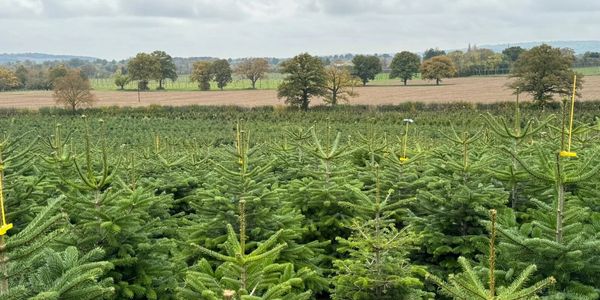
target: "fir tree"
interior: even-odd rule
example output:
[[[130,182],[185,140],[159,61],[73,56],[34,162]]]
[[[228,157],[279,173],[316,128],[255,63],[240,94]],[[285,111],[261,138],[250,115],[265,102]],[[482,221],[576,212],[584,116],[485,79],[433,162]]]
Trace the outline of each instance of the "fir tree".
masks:
[[[541,276],[554,276],[557,281],[556,288],[549,299],[579,299],[584,296],[590,299],[596,299],[600,297],[597,287],[600,283],[594,274],[600,273],[598,246],[600,242],[597,235],[598,226],[586,204],[592,202],[588,199],[575,197],[572,191],[577,191],[579,185],[586,186],[585,182],[597,175],[600,171],[600,165],[595,157],[598,151],[586,152],[582,155],[588,157],[580,161],[568,161],[556,152],[550,160],[547,153],[538,145],[537,150],[538,167],[535,168],[521,157],[511,152],[525,171],[538,181],[546,184],[547,188],[545,192],[530,200],[536,206],[528,211],[530,218],[519,225],[514,215],[506,215],[499,230],[504,238],[500,246],[502,250],[513,254],[513,258],[504,262],[511,267],[521,271],[526,264],[534,263],[538,266]]]
[[[338,238],[340,245],[338,251],[344,254],[345,259],[335,260],[336,275],[333,280],[335,287],[332,299],[413,299],[426,297],[427,293],[422,291],[423,283],[414,275],[424,270],[420,267],[411,265],[408,256],[409,252],[417,247],[419,238],[409,226],[398,230],[394,219],[401,209],[406,205],[406,201],[391,202],[390,196],[393,191],[389,191],[387,196],[383,197],[377,183],[372,193],[368,194],[358,189],[348,186],[357,196],[357,201],[353,203],[343,202],[342,204],[351,208],[356,212],[357,219],[353,223],[351,227],[353,233],[348,239]]]
[[[209,300],[226,299],[242,299],[247,300],[270,299],[291,299],[296,300],[309,299],[312,293],[304,283],[311,280],[319,275],[305,267],[298,272],[294,272],[294,265],[288,262],[276,263],[282,250],[287,247],[287,243],[277,243],[285,229],[280,229],[263,242],[259,243],[248,240],[247,231],[254,228],[247,228],[246,199],[243,195],[237,202],[239,238],[231,224],[227,224],[227,239],[223,246],[225,255],[196,244],[191,244],[198,252],[216,259],[221,263],[217,268],[213,269],[208,261],[204,257],[185,274],[185,286],[178,289],[178,297],[184,299],[205,299]],[[247,142],[242,131],[238,130],[237,147],[241,175],[247,171]],[[249,249],[253,249],[250,253],[246,253]]]
[[[436,154],[428,160],[427,170],[419,180],[425,187],[418,189],[417,200],[410,208],[416,215],[412,222],[418,231],[423,234],[423,243],[421,252],[415,255],[415,262],[430,266],[433,272],[438,274],[454,272],[459,267],[456,263],[458,256],[473,258],[477,253],[477,241],[486,232],[480,221],[486,219],[488,209],[505,206],[507,194],[500,188],[494,186],[489,176],[486,175],[486,168],[493,158],[484,151],[478,151],[472,146],[481,136],[481,131],[475,134],[465,132],[461,134],[456,133],[453,128],[452,135],[446,137],[454,143],[455,147],[437,149]]]
[[[507,119],[500,117],[495,117],[490,114],[484,115],[484,119],[488,125],[488,128],[498,136],[502,142],[508,144],[513,153],[518,153],[523,142],[528,139],[532,139],[535,134],[545,127],[553,119],[553,115],[540,122],[536,122],[537,120],[530,119],[523,126],[519,103],[519,95],[517,90],[517,96],[515,106],[515,112],[513,116],[513,123],[511,127]],[[510,201],[512,209],[517,209],[521,201],[527,200],[518,196],[522,195],[521,191],[528,178],[527,173],[519,167],[517,160],[511,156],[511,164],[507,166],[498,166],[498,168],[490,168],[495,177],[507,183],[507,187],[510,193]]]
[[[248,131],[243,129],[238,125],[236,129],[236,139],[233,147],[229,147],[227,153],[221,154],[222,163],[212,162],[213,170],[206,176],[207,180],[195,195],[185,198],[195,213],[187,216],[184,222],[186,226],[184,238],[189,242],[200,245],[217,253],[222,253],[221,244],[230,240],[230,233],[226,229],[228,225],[243,232],[248,241],[242,249],[251,251],[265,241],[276,235],[276,242],[288,245],[276,255],[277,262],[291,263],[296,270],[306,267],[316,271],[314,276],[308,279],[306,283],[313,290],[325,290],[328,282],[320,275],[319,265],[322,258],[322,242],[301,240],[306,229],[301,228],[303,217],[285,197],[285,191],[281,188],[272,172],[273,161],[266,157],[259,151],[260,147],[251,147]],[[187,262],[193,259],[200,253],[194,252],[185,254]],[[244,224],[240,223],[242,213],[244,216]],[[247,226],[248,230],[242,230],[242,226]]]
[[[68,248],[63,252],[58,252],[51,248],[57,238],[64,233],[64,228],[66,216],[59,212],[62,199],[53,199],[23,228],[13,228],[13,224],[7,221],[6,213],[8,209],[4,200],[5,163],[16,169],[25,165],[27,152],[14,152],[14,143],[4,139],[0,144],[0,205],[1,209],[0,244],[0,298],[5,299],[101,299],[111,296],[114,290],[109,279],[98,282],[98,278],[112,268],[112,264],[100,260],[99,254],[103,251],[96,248],[80,258],[76,248]],[[7,234],[8,229],[18,233],[12,235]]]
[[[458,300],[471,300],[475,299],[486,300],[538,299],[537,295],[544,289],[555,283],[555,279],[550,277],[536,283],[528,288],[523,286],[536,270],[536,265],[529,265],[510,285],[496,287],[495,265],[496,259],[495,247],[496,239],[496,211],[491,209],[491,222],[488,272],[482,281],[480,277],[473,268],[467,259],[461,256],[457,259],[464,273],[449,276],[448,282],[443,281],[435,275],[425,273],[425,277],[440,287],[442,293]],[[483,281],[487,279],[487,288]]]
[[[64,206],[69,215],[69,220],[73,225],[71,232],[63,242],[75,246],[79,249],[90,250],[100,247],[104,250],[104,258],[113,264],[114,268],[108,274],[114,281],[117,296],[124,298],[145,298],[152,299],[172,297],[173,290],[176,286],[176,279],[173,275],[174,263],[171,259],[172,251],[177,246],[172,238],[177,234],[174,221],[169,214],[172,198],[162,195],[155,195],[154,190],[141,186],[131,188],[119,178],[118,172],[121,161],[120,155],[112,155],[106,142],[102,121],[100,127],[94,128],[99,134],[98,145],[92,145],[89,121],[84,120],[84,150],[82,154],[72,153],[71,163],[60,162],[57,157],[45,159],[55,163],[54,170],[63,183],[67,200]],[[111,160],[115,156],[120,158]]]

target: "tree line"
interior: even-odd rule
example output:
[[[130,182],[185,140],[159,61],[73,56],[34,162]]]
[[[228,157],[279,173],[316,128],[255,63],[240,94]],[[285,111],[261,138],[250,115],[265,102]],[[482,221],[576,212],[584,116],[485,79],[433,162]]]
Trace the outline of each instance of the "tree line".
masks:
[[[319,97],[326,103],[333,106],[341,102],[348,102],[350,98],[358,95],[354,89],[359,82],[364,86],[383,70],[379,57],[372,55],[356,55],[352,60],[352,64],[338,62],[326,65],[320,57],[302,53],[280,64],[280,72],[286,76],[278,88],[278,97],[284,99],[286,103],[307,110],[312,98]],[[556,95],[568,95],[571,91],[575,74],[578,78],[576,86],[579,92],[582,86],[582,74],[575,73],[571,68],[575,60],[575,55],[567,49],[554,48],[548,45],[541,45],[526,51],[517,47],[507,48],[502,54],[510,60],[511,68],[510,78],[516,78],[508,85],[517,92],[526,92],[532,94],[535,101],[539,102],[542,106]],[[414,53],[403,51],[396,54],[391,61],[389,77],[400,79],[405,85],[419,73],[424,80],[434,80],[437,86],[445,78],[454,77],[460,72],[476,66],[474,57],[487,58],[483,61],[493,60],[498,61],[498,55],[490,53],[486,50],[474,48],[462,54],[456,51],[447,54],[443,51],[435,49],[426,50],[423,58]],[[261,58],[251,58],[238,63],[233,69],[228,60],[198,61],[194,63],[190,80],[197,82],[200,90],[210,90],[210,84],[213,80],[222,91],[232,80],[233,73],[250,80],[252,90],[258,80],[266,77],[269,67],[269,61]],[[178,76],[172,56],[163,51],[155,51],[151,53],[139,53],[127,63],[127,67],[117,70],[114,83],[122,89],[131,81],[137,81],[139,90],[149,90],[148,82],[155,79],[158,83],[157,89],[164,89],[165,80],[176,80]],[[86,75],[81,69],[66,68],[63,64],[49,68],[45,77],[44,89],[54,89],[56,95],[60,95],[65,85],[57,85],[60,79],[68,76],[80,78],[70,88],[84,89],[79,94],[84,100],[76,99],[65,100],[65,96],[56,96],[58,102],[63,103],[75,110],[78,105],[92,103],[92,97],[87,97],[91,88]],[[0,91],[9,90],[31,80],[27,77],[28,71],[21,67],[14,71],[0,67]],[[588,59],[595,59],[594,55],[588,55]]]

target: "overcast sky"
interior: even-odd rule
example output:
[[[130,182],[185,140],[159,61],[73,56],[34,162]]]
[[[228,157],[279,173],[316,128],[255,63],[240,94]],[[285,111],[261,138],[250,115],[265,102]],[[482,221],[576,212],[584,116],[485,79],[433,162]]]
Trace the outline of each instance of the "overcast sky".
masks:
[[[430,47],[450,48],[465,48],[467,44],[500,44],[524,41],[577,40],[600,40],[600,0],[327,0],[0,0],[0,53],[37,52],[94,56],[110,59],[120,59],[130,57],[141,51],[164,50],[174,56],[200,56],[233,57],[263,56],[288,57],[304,51],[320,55],[350,53],[393,53],[401,50],[420,51]]]

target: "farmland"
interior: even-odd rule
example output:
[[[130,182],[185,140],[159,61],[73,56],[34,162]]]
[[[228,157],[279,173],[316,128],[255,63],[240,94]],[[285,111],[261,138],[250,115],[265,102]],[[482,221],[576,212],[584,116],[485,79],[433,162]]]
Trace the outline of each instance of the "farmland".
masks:
[[[490,103],[513,100],[512,91],[505,86],[508,81],[507,77],[468,77],[446,79],[441,86],[432,85],[426,81],[416,80],[406,87],[399,84],[391,85],[382,85],[382,81],[376,80],[371,86],[354,88],[360,95],[350,101],[354,104],[369,104],[373,105],[390,104],[396,104],[413,101],[429,103],[436,102],[467,102]],[[274,90],[251,90],[219,91],[160,91],[142,92],[138,103],[138,93],[131,91],[108,91],[98,90],[93,92],[98,97],[97,106],[143,106],[156,104],[177,106],[188,105],[237,105],[246,107],[283,104],[283,101],[278,99]],[[0,107],[9,108],[36,108],[56,105],[50,91],[20,91],[0,93]],[[595,100],[600,99],[600,76],[587,76],[581,96],[583,100]],[[524,93],[522,99],[531,100]],[[314,104],[322,103],[317,99]]]
[[[165,85],[166,89],[180,91],[194,91],[198,90],[198,84],[191,81],[189,75],[181,75],[174,81],[166,81]],[[257,81],[257,89],[273,90],[277,89],[277,86],[282,82],[284,75],[280,73],[268,73],[265,78]],[[98,91],[113,91],[117,89],[112,78],[91,78],[92,87]],[[398,79],[389,79],[389,73],[379,73],[371,83],[373,85],[400,85],[403,83]],[[243,90],[248,89],[251,85],[249,80],[235,76],[232,82],[225,87],[226,90]],[[573,69],[585,75],[600,75],[600,67],[579,67]],[[130,82],[125,87],[126,90],[136,90],[136,82]],[[413,83],[418,85],[425,83],[420,80],[420,74],[417,74]],[[157,86],[157,82],[151,82],[149,87],[154,90]],[[503,77],[508,73],[506,69],[501,71],[498,76]],[[217,89],[216,83],[212,82],[211,89]]]
[[[574,290],[596,300],[597,278],[598,206],[600,114],[599,102],[577,102],[572,151],[577,152],[578,158],[556,158],[561,148],[561,106],[555,103],[542,110],[526,102],[517,114],[514,102],[490,104],[405,103],[401,105],[317,107],[308,112],[280,107],[182,107],[96,108],[83,111],[84,117],[71,115],[69,111],[52,108],[29,111],[2,110],[0,123],[5,141],[2,148],[7,217],[14,226],[7,241],[10,249],[12,235],[22,231],[24,238],[39,239],[24,227],[33,223],[60,239],[40,257],[19,265],[19,269],[42,272],[34,263],[68,264],[69,245],[81,251],[97,251],[81,265],[92,269],[103,283],[97,284],[68,272],[62,275],[83,288],[94,288],[99,295],[118,298],[196,299],[226,293],[227,288],[252,284],[255,278],[271,278],[272,285],[255,285],[254,294],[274,293],[273,286],[283,286],[281,299],[348,299],[349,295],[367,295],[352,283],[359,275],[378,279],[361,284],[384,295],[377,299],[399,299],[408,295],[416,299],[440,299],[439,291],[428,278],[432,274],[443,278],[462,271],[458,261],[461,256],[478,266],[487,267],[490,209],[497,211],[499,227],[496,265],[497,271],[512,270],[498,279],[499,286],[510,284],[529,265],[536,264],[537,272],[528,275],[530,283],[545,282],[542,294],[564,295]],[[22,274],[12,268],[7,281],[17,287]],[[562,220],[556,206],[560,205],[569,217]],[[48,222],[30,221],[38,214],[44,215]],[[578,268],[561,268],[565,264],[579,264]],[[382,283],[396,287],[383,291]],[[373,264],[372,259],[381,259],[385,264]],[[366,91],[387,88],[367,87]],[[406,117],[415,121],[406,126]]]

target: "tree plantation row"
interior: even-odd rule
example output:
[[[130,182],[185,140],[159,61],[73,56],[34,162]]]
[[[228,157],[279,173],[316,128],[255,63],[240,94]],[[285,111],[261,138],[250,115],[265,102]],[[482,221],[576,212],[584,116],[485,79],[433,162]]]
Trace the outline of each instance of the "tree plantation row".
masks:
[[[84,116],[74,116],[68,111],[47,108],[34,112],[1,110],[0,166],[2,215],[0,226],[0,299],[538,299],[600,299],[600,213],[599,102],[574,103],[574,121],[571,131],[571,102],[548,104],[543,111],[533,104],[502,103],[490,105],[409,103],[397,106],[354,106],[316,107],[308,112],[291,108],[187,107],[104,108],[83,110]]]

